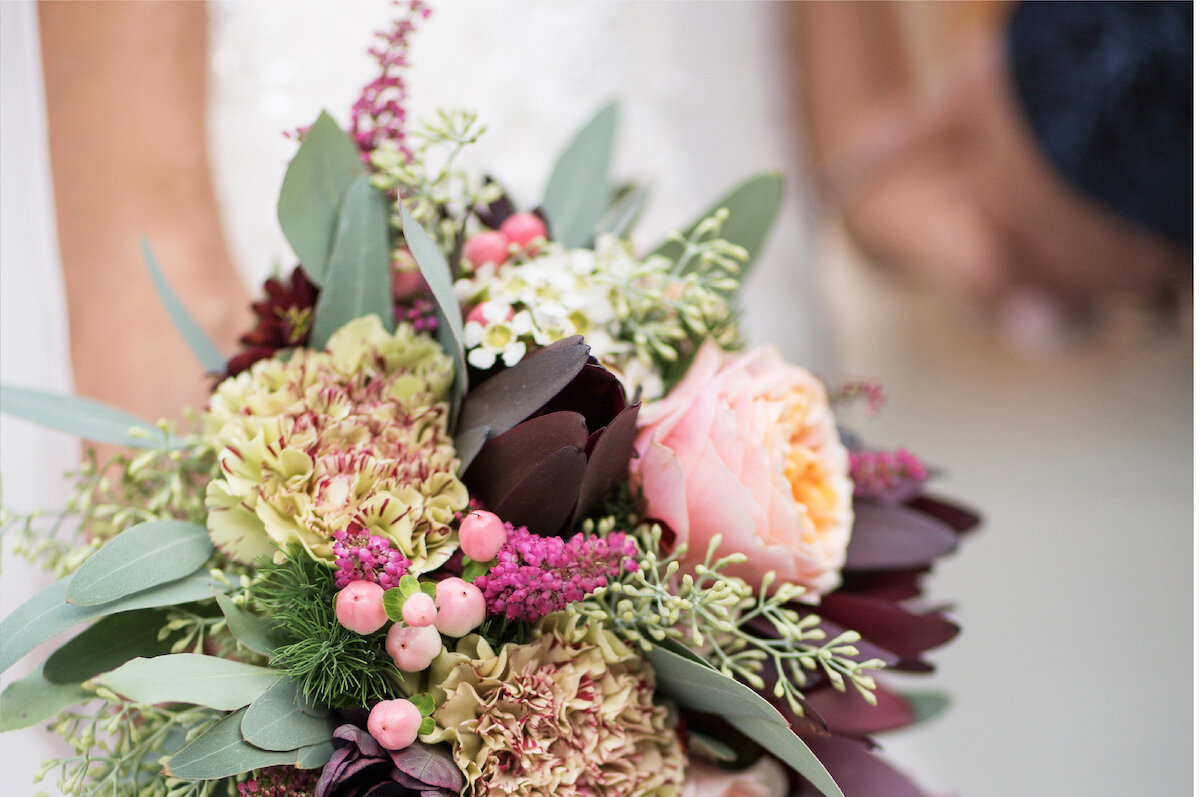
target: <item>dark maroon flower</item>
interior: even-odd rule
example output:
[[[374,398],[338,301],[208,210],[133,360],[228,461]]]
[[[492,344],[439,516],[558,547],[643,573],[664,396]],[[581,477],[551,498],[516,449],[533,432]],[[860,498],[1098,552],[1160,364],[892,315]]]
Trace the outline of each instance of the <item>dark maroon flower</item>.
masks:
[[[463,480],[479,503],[515,526],[524,526],[541,537],[564,533],[627,475],[633,449],[638,405],[628,405],[620,381],[589,356],[589,350],[579,337],[566,339],[531,353],[515,366],[503,370],[470,392],[464,404],[457,443],[461,459],[468,465]]]
[[[449,753],[441,747],[428,745],[418,741],[402,751],[384,750],[366,730],[353,723],[340,725],[334,732],[335,752],[324,768],[313,792],[313,797],[457,797],[463,785],[463,777]]]
[[[296,266],[286,283],[275,276],[264,282],[264,297],[251,305],[257,320],[254,327],[239,340],[247,348],[228,361],[226,376],[231,376],[241,372],[260,360],[272,357],[279,350],[305,345],[310,338],[314,310],[319,290],[308,278],[301,267]]]

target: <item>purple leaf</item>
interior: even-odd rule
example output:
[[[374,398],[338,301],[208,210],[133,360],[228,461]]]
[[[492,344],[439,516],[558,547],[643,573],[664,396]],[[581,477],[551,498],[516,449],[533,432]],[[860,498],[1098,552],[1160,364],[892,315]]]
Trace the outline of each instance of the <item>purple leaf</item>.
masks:
[[[633,405],[621,411],[603,431],[590,449],[579,497],[572,520],[573,524],[616,485],[619,480],[628,475],[636,431],[636,420],[640,405]]]
[[[422,744],[411,746],[403,750],[390,753],[395,766],[398,770],[430,787],[452,790],[457,793],[463,785],[462,774],[444,748]]]
[[[586,444],[587,432],[582,415],[571,412],[557,412],[528,420],[486,443],[464,475],[464,481],[473,493],[487,506],[499,505],[515,486],[546,458],[565,447],[571,447],[582,451]]]
[[[586,466],[586,456],[580,448],[564,447],[545,459],[529,471],[525,476],[492,510],[503,519],[517,526],[526,526],[533,533],[542,536],[554,536],[570,517],[576,502]]]
[[[930,517],[899,506],[892,506],[857,500],[854,506],[855,518],[847,555],[846,570],[883,570],[922,567],[936,558],[952,552],[957,545],[957,537],[953,529]]]
[[[846,573],[839,591],[851,594],[895,602],[907,600],[921,595],[920,578],[929,571],[927,567],[911,569],[873,572],[865,571]]]
[[[822,762],[846,797],[926,797],[925,793],[908,778],[868,751],[863,743],[841,737],[832,737],[804,739],[810,748]],[[819,797],[819,791],[807,784],[798,790],[793,790],[792,797]]]
[[[908,506],[914,510],[933,517],[951,527],[956,532],[961,534],[974,528],[982,521],[980,515],[971,510],[943,499],[925,495],[921,495],[909,502]]]
[[[471,391],[464,400],[459,429],[469,429],[482,426],[489,427],[493,436],[502,434],[527,418],[553,398],[577,376],[587,362],[589,349],[580,336],[574,336],[529,353],[516,365],[501,371]]]
[[[837,593],[833,593],[824,597],[817,610],[821,615],[840,626],[858,631],[864,639],[894,653],[902,659],[915,658],[922,652],[946,643],[958,634],[958,627],[937,613],[919,614],[913,613],[894,603],[877,599]]]
[[[833,733],[855,737],[862,737],[875,733],[911,725],[915,718],[911,704],[903,698],[878,684],[874,692],[877,699],[877,706],[870,706],[854,688],[841,693],[831,686],[807,692],[807,700],[824,719]]]

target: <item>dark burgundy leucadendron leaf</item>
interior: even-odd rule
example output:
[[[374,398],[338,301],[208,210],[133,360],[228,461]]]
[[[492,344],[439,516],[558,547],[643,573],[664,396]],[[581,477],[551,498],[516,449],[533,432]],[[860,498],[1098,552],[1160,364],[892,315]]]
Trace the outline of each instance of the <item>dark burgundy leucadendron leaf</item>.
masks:
[[[830,773],[846,797],[928,797],[910,779],[871,753],[863,742],[837,736],[805,739],[810,748]],[[812,786],[806,784],[792,791],[792,797],[820,797],[820,793]]]
[[[366,730],[356,724],[346,723],[334,730],[335,752],[323,769],[313,793],[314,797],[449,797],[458,796],[463,784],[462,776],[446,748],[415,742],[403,751],[394,752],[383,749]]]
[[[579,497],[572,523],[578,521],[584,511],[602,498],[623,478],[628,474],[631,454],[637,429],[636,422],[640,404],[627,407],[618,413],[589,448],[587,464],[579,491]]]
[[[875,706],[869,705],[855,689],[839,691],[830,686],[810,691],[807,696],[809,704],[825,721],[830,731],[835,734],[856,737],[863,737],[879,732],[904,727],[913,723],[915,719],[915,713],[911,704],[901,696],[878,683],[874,691],[877,701]]]
[[[971,530],[980,524],[981,520],[980,515],[966,508],[942,498],[937,498],[927,495],[920,495],[906,505],[911,509],[932,517],[951,527],[955,532],[961,534]]]
[[[516,526],[525,526],[533,533],[542,536],[552,536],[558,533],[570,518],[576,506],[587,463],[587,457],[581,449],[573,447],[563,447],[538,463],[527,471],[524,478],[492,509],[498,516]]]
[[[864,640],[892,652],[901,659],[918,658],[923,652],[944,644],[957,635],[959,628],[939,613],[914,613],[893,602],[835,592],[825,596],[817,610],[819,614],[836,624],[859,632]]]
[[[881,571],[862,571],[845,573],[840,591],[851,594],[895,602],[905,601],[921,595],[920,578],[930,571],[928,567],[910,569]]]
[[[562,411],[536,417],[518,425],[488,442],[475,459],[470,468],[470,480],[477,498],[485,505],[497,505],[543,460],[563,448],[573,448],[583,452],[586,446],[588,433],[583,416],[577,413]],[[579,485],[571,485],[564,482],[560,485],[563,492],[578,492]]]
[[[953,551],[957,545],[957,536],[953,529],[927,515],[896,505],[883,504],[870,501],[856,501],[854,505],[855,517],[844,570],[884,570],[923,567],[935,559]]]
[[[529,353],[516,365],[504,369],[472,390],[464,401],[460,424],[462,430],[484,425],[491,430],[492,437],[502,434],[527,418],[554,398],[580,373],[587,361],[590,349],[584,344],[581,336],[573,336]]]
[[[626,395],[620,381],[593,359],[589,358],[585,365],[567,385],[545,404],[542,411],[547,413],[566,410],[577,412],[583,415],[590,430],[598,430],[609,424],[627,405]]]

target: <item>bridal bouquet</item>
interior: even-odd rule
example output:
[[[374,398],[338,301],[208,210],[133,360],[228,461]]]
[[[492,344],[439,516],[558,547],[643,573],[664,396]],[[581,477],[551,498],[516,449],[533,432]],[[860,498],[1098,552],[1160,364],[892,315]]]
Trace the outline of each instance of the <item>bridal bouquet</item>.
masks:
[[[881,400],[877,386],[860,380],[831,388],[768,348],[742,350],[736,308],[739,286],[766,238],[782,197],[778,175],[754,176],[648,252],[628,239],[646,194],[608,178],[617,108],[603,108],[562,151],[538,207],[522,210],[494,181],[465,173],[455,158],[483,132],[474,114],[456,111],[410,129],[402,108],[406,16],[376,52],[382,71],[355,106],[348,131],[324,114],[304,130],[281,189],[278,219],[302,266],[268,281],[241,351],[227,360],[200,332],[146,250],[158,292],[215,384],[205,409],[185,428],[149,424],[88,400],[4,387],[2,410],[128,450],[103,468],[92,458],[76,476],[76,496],[48,529],[43,515],[7,515],[28,554],[62,577],[0,621],[0,670],[64,629],[83,629],[0,697],[4,731],[47,721],[73,753],[45,766],[68,794],[186,796],[690,795],[921,795],[919,790],[877,756],[871,734],[919,721],[945,703],[938,695],[894,691],[875,678],[878,671],[927,672],[923,654],[958,631],[940,612],[919,608],[920,579],[978,518],[924,491],[930,472],[909,452],[873,450],[835,421],[834,407]]]

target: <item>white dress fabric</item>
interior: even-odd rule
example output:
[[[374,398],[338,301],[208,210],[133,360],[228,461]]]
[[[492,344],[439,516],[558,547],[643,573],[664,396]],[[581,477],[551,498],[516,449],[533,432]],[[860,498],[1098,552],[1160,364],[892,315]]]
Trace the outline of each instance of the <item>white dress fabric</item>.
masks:
[[[571,134],[604,103],[616,99],[621,105],[614,172],[617,179],[646,181],[651,189],[650,205],[639,225],[639,243],[651,247],[666,231],[684,226],[733,185],[757,172],[782,169],[789,189],[782,215],[743,295],[750,341],[776,343],[789,361],[828,374],[831,346],[815,292],[811,255],[810,217],[798,155],[797,118],[789,104],[786,46],[775,4],[736,2],[492,2],[440,2],[411,39],[410,120],[430,117],[437,108],[471,108],[488,126],[488,132],[462,159],[474,170],[494,174],[526,209],[537,204],[554,159]],[[293,262],[275,221],[275,202],[286,164],[297,145],[279,132],[312,122],[323,107],[344,123],[361,87],[375,75],[375,64],[365,52],[374,31],[385,29],[396,10],[387,2],[220,2],[211,3],[210,151],[225,228],[239,269],[250,284],[260,283],[276,263],[289,270]]]

